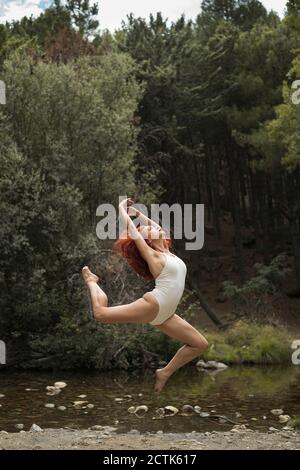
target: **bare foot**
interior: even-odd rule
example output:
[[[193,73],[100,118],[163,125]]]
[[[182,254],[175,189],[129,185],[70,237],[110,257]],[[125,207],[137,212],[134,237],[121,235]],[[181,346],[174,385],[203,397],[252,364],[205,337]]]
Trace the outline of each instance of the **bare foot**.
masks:
[[[91,272],[88,267],[89,266],[84,266],[82,269],[82,275],[85,283],[87,284],[90,282],[94,282],[98,283],[99,281],[99,277]]]
[[[170,374],[168,373],[163,369],[157,369],[155,373],[156,375],[156,381],[154,389],[155,389],[155,393],[158,394],[161,392],[166,383],[170,377]]]

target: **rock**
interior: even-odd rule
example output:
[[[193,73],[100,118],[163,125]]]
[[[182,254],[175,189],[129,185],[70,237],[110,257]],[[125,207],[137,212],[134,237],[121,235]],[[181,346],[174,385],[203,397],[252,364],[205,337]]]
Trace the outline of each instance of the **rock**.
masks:
[[[135,413],[136,408],[133,406],[132,406],[128,408],[128,412],[131,413]]]
[[[103,426],[99,425],[95,425],[93,426],[89,429],[94,430],[98,431],[103,430]]]
[[[123,398],[132,398],[132,395],[128,394],[123,396],[125,397]]]
[[[81,395],[79,395],[78,398],[85,398],[88,396],[83,394]]]
[[[32,424],[31,428],[30,429],[31,432],[41,432],[43,431],[41,427],[35,424]]]
[[[269,432],[278,432],[279,430],[273,427],[269,427]]]
[[[257,418],[256,417],[252,417],[251,420],[253,421],[257,421]]]
[[[55,408],[55,404],[51,403],[48,403],[44,405],[46,408],[50,408],[51,409]]]
[[[279,418],[279,422],[283,424],[284,424],[291,420],[291,417],[288,415],[280,415]]]
[[[206,412],[201,412],[200,411],[199,416],[205,418],[210,416],[210,413]]]
[[[87,405],[87,408],[92,409],[96,406],[95,405],[90,403]]]
[[[58,394],[62,391],[60,389],[55,387],[56,386],[46,386],[47,393],[45,393],[49,396],[53,396]]]
[[[238,418],[242,417],[242,414],[239,412],[235,412],[235,417]]]
[[[64,406],[59,406],[58,409],[60,411],[65,411],[67,408]]]
[[[0,394],[0,398],[4,398],[6,396],[4,394]]]
[[[59,382],[55,382],[54,385],[56,388],[61,389],[65,388],[67,385],[68,384],[62,381],[57,381]]]
[[[225,369],[229,367],[225,364],[221,362],[213,361],[208,361],[206,362],[202,360],[199,360],[196,365],[197,365],[197,367],[205,369]]]
[[[230,430],[233,432],[237,432],[241,431],[248,430],[246,426],[247,425],[242,424],[240,425],[234,425],[232,429]]]
[[[194,406],[194,410],[198,415],[200,413],[202,408],[201,407],[201,406],[196,405]]]
[[[292,431],[294,429],[290,426],[285,426],[281,429],[288,431]]]
[[[187,414],[193,414],[194,412],[194,407],[190,405],[186,404],[187,405],[183,405],[181,409],[182,413]]]
[[[141,397],[143,396],[143,393],[139,393],[138,396]]]
[[[129,434],[140,434],[140,432],[139,431],[135,429],[131,429],[129,432]]]
[[[15,429],[19,430],[23,430],[24,428],[24,424],[16,424],[14,425]]]
[[[158,430],[156,434],[163,434],[163,431],[162,430]]]
[[[163,408],[158,408],[155,412],[158,416],[159,417],[163,417],[165,414],[165,409]]]
[[[172,416],[176,415],[179,411],[176,407],[172,406],[165,406],[164,409],[165,409],[166,415],[171,416]]]
[[[121,402],[125,399],[121,398],[118,398],[118,397],[114,399],[116,402]]]
[[[82,408],[83,406],[84,405],[88,403],[88,401],[74,401],[73,404],[74,407],[77,408]]]
[[[273,415],[278,416],[283,415],[284,411],[281,409],[272,409],[271,412]]]
[[[138,416],[142,416],[146,413],[148,412],[148,407],[145,405],[139,405],[141,406],[137,406],[134,413]]]

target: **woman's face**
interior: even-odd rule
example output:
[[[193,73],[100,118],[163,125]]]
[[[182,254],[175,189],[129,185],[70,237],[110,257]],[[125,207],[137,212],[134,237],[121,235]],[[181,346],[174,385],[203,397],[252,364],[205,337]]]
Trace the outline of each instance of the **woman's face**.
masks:
[[[159,229],[152,226],[143,226],[141,230],[142,235],[145,239],[152,240],[157,240],[166,238],[166,236],[165,231],[161,228],[159,228]]]

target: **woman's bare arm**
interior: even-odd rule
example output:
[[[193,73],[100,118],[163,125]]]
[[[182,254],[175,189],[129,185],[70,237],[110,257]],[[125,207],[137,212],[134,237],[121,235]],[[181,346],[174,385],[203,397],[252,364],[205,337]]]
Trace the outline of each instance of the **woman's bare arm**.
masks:
[[[134,223],[131,219],[127,212],[127,207],[130,207],[134,202],[130,199],[124,199],[119,205],[119,212],[122,219],[126,226],[126,230],[127,230],[130,236],[134,241],[141,255],[148,263],[152,262],[155,251],[147,244],[145,240],[141,234],[137,229]]]
[[[136,215],[144,224],[145,225],[149,225],[159,229],[161,228],[161,226],[151,219],[146,216],[140,211],[134,207],[132,205],[130,208],[130,215]]]

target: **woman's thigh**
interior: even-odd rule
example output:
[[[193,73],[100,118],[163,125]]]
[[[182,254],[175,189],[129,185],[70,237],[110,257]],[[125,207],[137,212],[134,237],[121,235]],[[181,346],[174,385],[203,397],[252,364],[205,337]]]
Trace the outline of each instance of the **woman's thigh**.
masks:
[[[163,324],[159,325],[155,325],[159,330],[171,337],[186,344],[193,347],[202,348],[207,347],[207,341],[204,336],[199,333],[193,326],[176,314],[173,315],[173,316],[166,320]]]
[[[102,307],[101,310],[103,318],[99,320],[108,323],[148,323],[152,321],[157,315],[158,311],[158,307],[156,303],[152,301],[149,301],[143,298],[140,298],[130,304],[120,305],[121,306]]]

